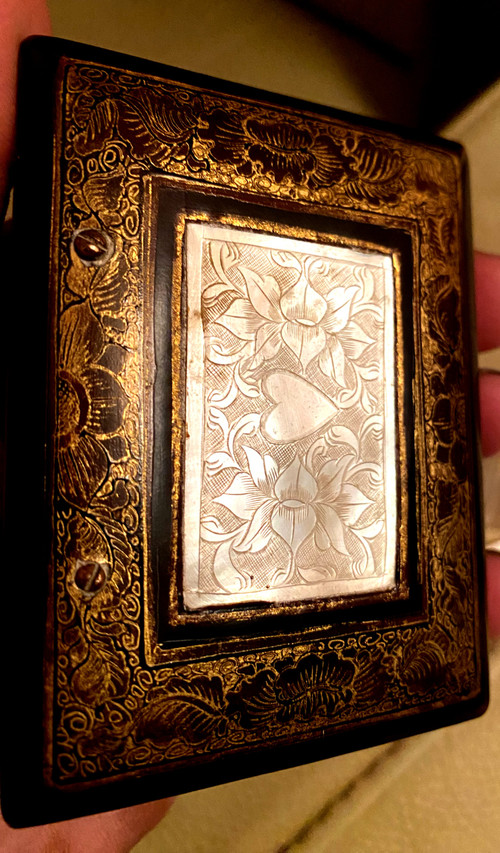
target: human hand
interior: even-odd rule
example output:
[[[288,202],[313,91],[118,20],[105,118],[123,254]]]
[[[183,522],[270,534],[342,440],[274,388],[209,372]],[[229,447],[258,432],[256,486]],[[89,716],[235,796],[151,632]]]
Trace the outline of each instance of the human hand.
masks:
[[[480,351],[491,349],[500,346],[500,257],[476,252],[475,260],[476,298],[478,345]],[[500,451],[500,374],[485,373],[480,375],[479,388],[482,448],[484,456],[488,456]],[[500,554],[489,553],[486,560],[487,580],[488,619],[491,636],[500,636]]]
[[[105,851],[112,853],[128,853],[136,843],[161,820],[173,800],[166,799],[154,802],[67,821],[22,829],[12,829],[0,818],[0,850],[4,853],[47,853],[47,851],[65,851],[65,853],[101,853]]]

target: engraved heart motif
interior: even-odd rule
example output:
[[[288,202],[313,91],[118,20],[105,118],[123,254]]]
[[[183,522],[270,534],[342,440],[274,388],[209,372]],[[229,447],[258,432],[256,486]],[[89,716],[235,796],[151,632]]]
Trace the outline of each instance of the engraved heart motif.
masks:
[[[261,431],[266,439],[274,443],[285,443],[299,440],[311,434],[322,427],[330,420],[337,410],[336,404],[320,390],[303,378],[293,373],[285,371],[278,371],[265,377],[262,384],[263,392],[275,405],[261,416]]]

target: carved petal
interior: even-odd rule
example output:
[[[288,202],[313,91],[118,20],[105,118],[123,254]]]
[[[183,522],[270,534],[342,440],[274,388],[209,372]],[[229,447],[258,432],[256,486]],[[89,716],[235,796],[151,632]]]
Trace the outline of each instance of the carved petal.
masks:
[[[374,339],[369,336],[357,323],[352,321],[340,332],[339,337],[346,356],[350,359],[355,360],[359,358],[370,344],[374,343]]]
[[[308,502],[314,499],[317,493],[317,484],[310,472],[304,467],[297,455],[292,462],[280,475],[276,483],[275,490],[276,495],[280,501],[295,501]]]
[[[241,267],[240,270],[245,280],[248,296],[256,312],[265,319],[273,321],[279,321],[282,319],[279,306],[280,290],[275,278],[269,275],[261,276],[256,272],[247,268]]]
[[[367,497],[355,486],[349,483],[345,483],[336,502],[336,508],[340,517],[346,525],[351,526],[355,524],[361,516],[364,511],[374,502]]]
[[[288,320],[316,324],[320,322],[324,316],[327,310],[327,302],[308,282],[304,276],[303,276],[282,296],[280,303],[281,311]]]
[[[104,368],[96,366],[82,372],[81,377],[90,402],[90,408],[86,426],[91,432],[104,436],[114,432],[121,426],[123,413],[127,403],[127,398],[117,379]]]
[[[318,525],[327,536],[330,545],[343,555],[348,555],[348,551],[345,543],[344,528],[338,515],[334,508],[326,504],[319,504],[315,507],[318,520]]]
[[[75,442],[59,449],[59,484],[62,494],[69,502],[86,509],[91,500],[102,484],[107,474],[108,466],[108,459],[102,445],[91,436],[83,434],[77,438]]]
[[[242,340],[249,341],[253,340],[257,331],[262,324],[263,320],[254,310],[251,304],[245,299],[240,298],[233,301],[231,305],[218,320],[217,324],[222,325],[238,338]]]
[[[358,292],[358,287],[352,286],[344,288],[334,287],[330,292],[327,299],[328,305],[328,310],[322,322],[323,328],[329,333],[333,334],[343,330],[349,321],[353,299]]]
[[[262,505],[255,513],[243,539],[240,543],[233,546],[235,551],[242,551],[256,553],[262,550],[267,546],[272,535],[272,528],[270,523],[272,511],[277,501],[271,499],[266,501]]]
[[[304,371],[309,364],[321,351],[325,344],[325,333],[320,326],[307,326],[293,322],[287,322],[284,326],[282,332],[283,339],[287,345],[297,357],[300,361]]]
[[[266,496],[255,486],[251,476],[245,473],[238,473],[225,493],[214,499],[214,502],[222,505],[226,507],[238,518],[250,521],[254,513],[262,504],[266,500]]]
[[[299,506],[288,506],[284,504],[278,504],[275,509],[272,516],[271,521],[272,526],[275,531],[289,546],[294,553],[308,537],[312,532],[316,523],[316,515],[312,506],[307,504],[296,502]]]

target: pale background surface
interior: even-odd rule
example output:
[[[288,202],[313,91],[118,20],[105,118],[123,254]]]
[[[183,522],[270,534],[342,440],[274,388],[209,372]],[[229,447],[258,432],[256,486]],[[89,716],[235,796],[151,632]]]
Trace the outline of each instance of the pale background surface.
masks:
[[[419,853],[480,853],[499,850],[500,824],[500,653],[492,650],[492,694],[490,711],[480,719],[401,742],[181,796],[163,822],[134,848],[134,853],[314,853],[399,853],[404,850]],[[85,0],[49,0],[55,35],[149,58],[173,65],[372,116],[403,120],[406,111],[404,83],[390,63],[285,0],[213,0],[209,3],[198,0]],[[500,253],[500,89],[497,85],[478,101],[451,126],[449,134],[466,144],[471,162],[475,247]],[[486,363],[499,366],[498,356]]]

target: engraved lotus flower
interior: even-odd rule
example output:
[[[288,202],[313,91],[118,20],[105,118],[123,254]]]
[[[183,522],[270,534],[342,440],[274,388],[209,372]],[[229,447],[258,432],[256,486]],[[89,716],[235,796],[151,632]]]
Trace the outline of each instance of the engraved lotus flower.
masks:
[[[318,264],[313,275],[314,258],[305,262],[298,278],[292,285],[284,288],[273,275],[261,275],[253,269],[240,267],[246,288],[246,296],[236,298],[216,321],[241,341],[254,342],[252,367],[257,367],[263,362],[274,358],[284,346],[299,360],[303,372],[316,357],[321,373],[346,388],[346,363],[356,361],[374,340],[353,319],[355,297],[360,293],[357,285],[339,286],[328,276],[318,274]]]
[[[274,121],[251,118],[244,121],[239,113],[216,108],[206,118],[206,127],[198,129],[199,138],[211,143],[210,157],[218,162],[232,162],[240,174],[250,176],[256,167],[266,174],[271,174],[279,184],[286,176],[299,184],[307,180],[313,187],[328,186],[350,175],[352,158],[343,153],[341,143],[335,141],[331,135],[321,134],[314,136],[308,129],[286,121]]]
[[[61,321],[60,363],[57,378],[59,487],[66,500],[81,508],[86,508],[106,478],[110,461],[119,459],[125,451],[124,440],[115,434],[121,425],[127,398],[114,372],[122,366],[123,349],[113,344],[105,345],[101,327],[91,311],[88,302],[71,306],[63,313]]]
[[[269,455],[261,456],[254,448],[243,446],[248,462],[248,472],[242,471],[236,474],[227,491],[213,500],[231,511],[236,517],[248,523],[233,544],[234,551],[257,553],[267,546],[273,535],[278,535],[288,546],[291,552],[293,570],[297,552],[301,545],[313,534],[315,547],[323,551],[332,547],[344,556],[348,554],[345,538],[346,529],[356,524],[362,514],[373,502],[355,486],[347,481],[346,472],[353,457],[349,456],[327,461],[315,476],[303,464],[298,455],[280,472],[274,459]]]

